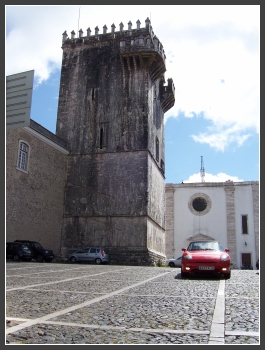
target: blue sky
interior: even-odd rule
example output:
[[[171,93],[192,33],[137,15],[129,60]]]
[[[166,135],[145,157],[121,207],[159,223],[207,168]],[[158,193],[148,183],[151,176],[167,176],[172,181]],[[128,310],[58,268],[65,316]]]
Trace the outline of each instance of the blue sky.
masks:
[[[76,33],[82,28],[85,36],[88,27],[93,31],[97,25],[101,34],[106,23],[109,32],[113,22],[117,31],[122,21],[126,30],[129,20],[135,29],[138,18],[144,28],[146,17],[151,18],[151,24],[154,32],[163,44],[166,56],[166,79],[172,77],[176,91],[174,107],[165,114],[165,154],[166,182],[176,183],[185,182],[200,182],[201,155],[203,157],[205,172],[205,181],[216,182],[229,180],[238,181],[254,181],[259,179],[260,63],[260,5],[155,5],[149,6],[84,5],[80,6],[6,6],[6,76],[34,69],[34,86],[32,100],[31,118],[49,130],[55,133],[62,52],[61,48],[62,34],[66,29],[69,36],[73,29]]]

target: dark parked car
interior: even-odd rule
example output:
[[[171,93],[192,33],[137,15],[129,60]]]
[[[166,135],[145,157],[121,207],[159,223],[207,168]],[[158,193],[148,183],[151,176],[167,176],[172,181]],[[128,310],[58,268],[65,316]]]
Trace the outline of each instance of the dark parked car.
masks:
[[[33,257],[33,253],[32,252],[28,246],[22,243],[16,242],[6,242],[6,259],[12,259],[15,261],[21,261],[19,260],[26,261],[31,261]]]
[[[243,263],[241,267],[242,270],[253,270],[253,266],[250,264]]]
[[[259,269],[259,258],[256,263],[256,267],[258,271]]]
[[[43,248],[41,244],[39,242],[28,240],[17,240],[14,242],[20,242],[28,246],[31,250],[33,254],[33,258],[37,260],[39,262],[45,261],[47,262],[51,262],[54,257],[53,252],[52,250],[48,250]]]

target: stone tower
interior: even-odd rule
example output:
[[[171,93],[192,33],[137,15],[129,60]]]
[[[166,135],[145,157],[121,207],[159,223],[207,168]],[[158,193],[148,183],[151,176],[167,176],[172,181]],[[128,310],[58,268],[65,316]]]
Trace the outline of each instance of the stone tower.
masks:
[[[68,157],[62,229],[62,255],[65,256],[68,252],[81,247],[92,246],[103,246],[110,257],[110,263],[134,265],[154,265],[160,258],[163,262],[165,258],[165,195],[164,172],[165,167],[164,152],[164,113],[175,104],[174,85],[171,78],[165,86],[164,74],[166,70],[164,48],[158,39],[154,34],[148,17],[144,27],[140,28],[140,20],[136,22],[136,29],[132,29],[132,23],[128,22],[128,29],[124,31],[124,26],[121,22],[117,32],[113,23],[109,33],[105,24],[102,35],[96,26],[94,36],[89,27],[85,37],[81,28],[77,39],[73,30],[70,39],[64,31],[62,45],[63,53],[56,133],[59,137],[67,142],[67,147],[70,152]]]

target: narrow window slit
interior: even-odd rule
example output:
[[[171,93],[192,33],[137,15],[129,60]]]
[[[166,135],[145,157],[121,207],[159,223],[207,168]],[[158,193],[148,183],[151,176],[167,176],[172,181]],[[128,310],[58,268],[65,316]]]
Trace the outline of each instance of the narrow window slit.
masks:
[[[100,131],[100,149],[104,148],[103,147],[103,128],[101,128]]]

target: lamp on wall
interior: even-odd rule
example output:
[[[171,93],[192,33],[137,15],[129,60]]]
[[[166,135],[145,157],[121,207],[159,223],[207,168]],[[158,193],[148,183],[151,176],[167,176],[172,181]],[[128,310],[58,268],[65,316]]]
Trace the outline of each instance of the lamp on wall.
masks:
[[[245,246],[247,246],[247,242],[245,242]]]

